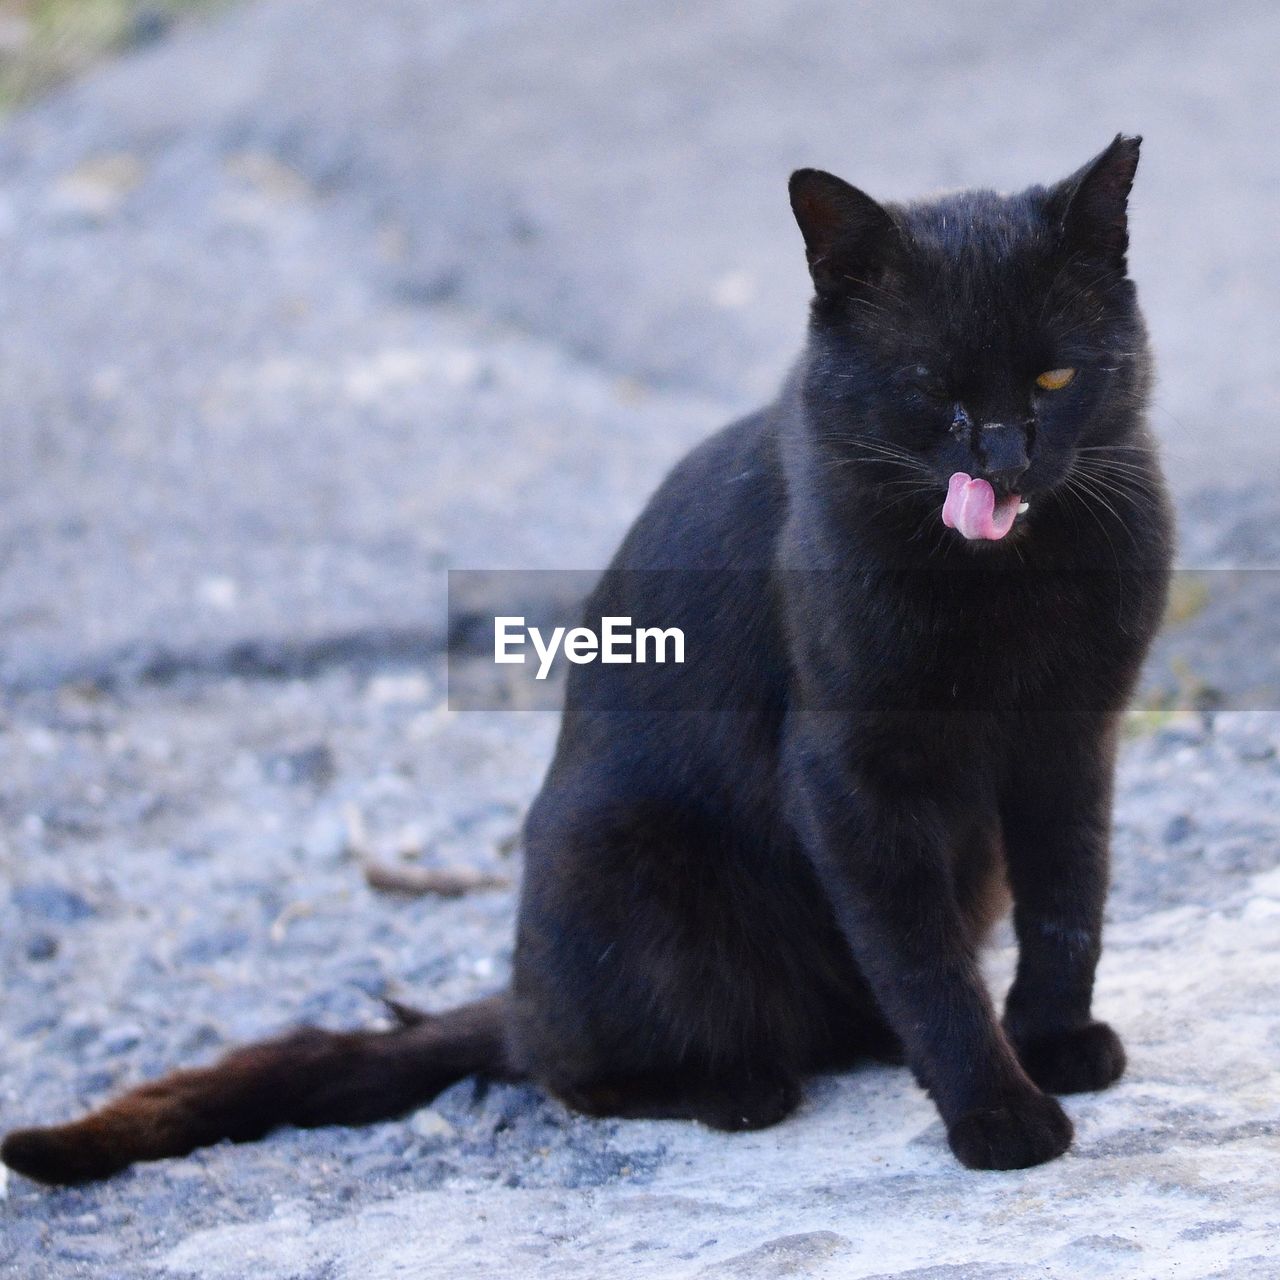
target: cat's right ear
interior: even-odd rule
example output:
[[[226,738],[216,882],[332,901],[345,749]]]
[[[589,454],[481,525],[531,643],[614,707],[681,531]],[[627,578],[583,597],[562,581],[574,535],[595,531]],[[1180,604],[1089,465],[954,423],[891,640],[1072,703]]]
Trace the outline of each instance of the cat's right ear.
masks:
[[[1047,196],[1046,208],[1068,248],[1099,258],[1108,265],[1124,271],[1128,244],[1127,205],[1138,162],[1142,137],[1118,134],[1107,148],[1077,172],[1050,189]]]
[[[823,297],[856,291],[857,285],[871,283],[870,277],[877,272],[897,228],[888,212],[864,192],[829,173],[813,169],[799,169],[790,176],[789,189],[792,210],[804,238],[810,273],[817,293]]]

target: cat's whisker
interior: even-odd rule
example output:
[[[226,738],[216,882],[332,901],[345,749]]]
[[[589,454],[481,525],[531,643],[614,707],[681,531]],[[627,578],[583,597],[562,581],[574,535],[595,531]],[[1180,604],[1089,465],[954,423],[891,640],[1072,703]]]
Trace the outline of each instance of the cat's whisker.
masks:
[[[860,451],[822,459],[824,465],[832,469],[878,462],[892,463],[906,468],[920,475],[932,479],[932,473],[920,460],[905,450],[885,442],[863,437],[835,436],[819,436],[819,441],[848,446],[855,443]]]
[[[1136,453],[1150,459],[1151,454],[1150,447],[1145,445],[1133,445],[1121,443],[1103,445],[1085,446],[1077,446],[1075,452],[1079,453],[1094,452],[1110,453],[1123,451]]]
[[[1128,492],[1140,492],[1149,496],[1157,495],[1161,490],[1148,471],[1130,464],[1097,458],[1076,460],[1076,470],[1110,486]]]
[[[1078,469],[1070,479],[1074,481],[1081,491],[1095,499],[1108,510],[1119,523],[1124,524],[1123,520],[1116,508],[1108,501],[1098,477],[1085,474]]]
[[[1063,480],[1066,487],[1064,492],[1073,494],[1078,502],[1089,514],[1105,537],[1113,559],[1117,575],[1121,575],[1120,557],[1110,531],[1107,527],[1106,523],[1092,505],[1090,498],[1098,496],[1090,494],[1088,490],[1081,487],[1077,478],[1070,474]],[[1110,508],[1108,503],[1108,509],[1115,515],[1114,508]]]
[[[902,494],[893,500],[882,505],[872,513],[871,520],[878,520],[890,511],[902,506],[911,500],[924,495],[926,491],[920,489]],[[923,518],[925,521],[932,520],[936,514],[936,507],[930,509]]]
[[[1091,459],[1079,459],[1076,464],[1076,468],[1086,473],[1106,478],[1114,482],[1124,481],[1128,485],[1134,488],[1140,488],[1149,493],[1158,491],[1149,473],[1141,468],[1105,460]]]
[[[1117,444],[1076,446],[1076,453],[1098,454],[1104,456],[1121,452],[1132,452],[1149,458],[1150,454],[1149,448],[1145,447],[1132,446],[1116,443]]]
[[[1146,476],[1151,475],[1150,468],[1126,459],[1111,458],[1104,454],[1089,454],[1080,459],[1081,463],[1086,465],[1125,470],[1135,474]]]
[[[1108,495],[1123,506],[1131,505],[1138,491],[1132,488],[1126,489],[1096,476],[1081,475],[1081,481],[1092,491],[1099,501],[1106,501],[1104,495]]]
[[[1092,472],[1082,469],[1081,474],[1102,490],[1113,495],[1120,503],[1131,504],[1135,498],[1151,499],[1158,496],[1159,491],[1132,478]]]

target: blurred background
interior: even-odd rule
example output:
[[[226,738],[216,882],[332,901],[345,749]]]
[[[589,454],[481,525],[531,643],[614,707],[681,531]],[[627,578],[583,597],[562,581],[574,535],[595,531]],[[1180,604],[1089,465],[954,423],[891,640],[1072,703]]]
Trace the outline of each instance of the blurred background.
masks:
[[[891,200],[967,185],[1013,189],[1066,176],[1124,130],[1146,137],[1131,209],[1132,260],[1159,364],[1154,417],[1179,502],[1184,576],[1125,759],[1117,837],[1116,928],[1174,906],[1217,911],[1280,861],[1275,719],[1211,718],[1214,705],[1278,706],[1280,498],[1276,75],[1280,8],[1254,0],[1116,0],[1112,3],[764,0],[0,0],[0,1126],[58,1118],[128,1083],[297,1021],[370,1022],[388,991],[438,1005],[495,988],[507,970],[520,818],[551,750],[553,716],[449,712],[444,677],[446,569],[598,569],[667,466],[708,431],[771,396],[802,338],[809,281],[785,192],[791,169],[816,164]],[[468,1178],[601,1188],[660,1167],[673,1137],[579,1125],[516,1090],[474,1107],[460,1094],[419,1127],[304,1135],[145,1170],[95,1191],[46,1199],[26,1184],[0,1206],[0,1262],[50,1276],[159,1255],[187,1230],[257,1218],[282,1185],[330,1215],[345,1205]],[[1091,1213],[1066,1273],[1099,1275],[1124,1213],[1156,1230],[1168,1204],[1115,1200],[1111,1228],[1065,1164],[1058,1201]],[[397,894],[387,868],[465,871],[460,897]],[[1199,1031],[1168,1011],[1145,1048],[1170,1071]],[[1208,1150],[1238,1082],[1206,1067],[1201,1137]],[[938,1162],[901,1172],[926,1206],[957,1192]],[[1176,1122],[1135,1105],[1120,1117],[1132,1152]],[[753,1210],[763,1220],[819,1176],[796,1166]],[[1193,998],[1231,1026],[1244,986]],[[1273,1193],[1274,1169],[1232,1148],[1239,1176]],[[891,1073],[869,1085],[893,1112],[912,1088]],[[1248,1214],[1212,1238],[1264,1249]],[[858,1167],[858,1136],[844,1128],[823,1149]],[[1178,972],[1235,973],[1216,952]],[[216,1241],[184,1273],[218,1274]],[[956,1222],[941,1210],[924,1237],[948,1240]],[[846,1203],[880,1204],[873,1180]],[[699,1219],[697,1240],[732,1235]],[[1138,1019],[1153,998],[1124,991]],[[1153,1187],[1184,1177],[1151,1166]],[[655,1252],[659,1276],[685,1274]]]
[[[1066,16],[1050,4],[851,4],[790,0],[698,4],[386,0],[144,4],[118,0],[6,0],[0,32],[8,123],[1,140],[0,392],[5,408],[5,527],[23,548],[0,575],[0,673],[24,679],[162,649],[205,662],[209,646],[438,625],[441,567],[598,567],[664,467],[709,427],[770,397],[801,340],[808,282],[784,187],[792,167],[824,166],[889,199],[967,184],[1009,189],[1066,175],[1124,129],[1147,138],[1133,202],[1133,259],[1160,363],[1155,419],[1179,493],[1194,506],[1210,489],[1242,492],[1220,504],[1252,522],[1227,559],[1265,558],[1269,519],[1252,511],[1261,480],[1275,475],[1280,244],[1273,232],[1278,161],[1272,135],[1280,14],[1260,2],[1085,5]],[[1217,548],[1189,526],[1188,563],[1218,563]]]

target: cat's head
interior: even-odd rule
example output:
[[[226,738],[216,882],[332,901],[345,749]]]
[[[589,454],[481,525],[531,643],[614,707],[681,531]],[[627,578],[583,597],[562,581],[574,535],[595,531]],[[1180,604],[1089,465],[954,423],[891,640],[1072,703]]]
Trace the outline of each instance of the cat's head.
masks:
[[[989,191],[965,192],[907,206],[884,205],[832,175],[808,168],[792,175],[790,190],[816,292],[802,388],[810,422],[824,455],[876,487],[895,520],[928,509],[970,540],[999,541],[1012,529],[1034,528],[1036,498],[1077,488],[1102,447],[1120,445],[1139,428],[1149,377],[1144,328],[1126,268],[1127,201],[1138,159],[1140,138],[1120,136],[1084,168],[1057,184],[1006,197]]]

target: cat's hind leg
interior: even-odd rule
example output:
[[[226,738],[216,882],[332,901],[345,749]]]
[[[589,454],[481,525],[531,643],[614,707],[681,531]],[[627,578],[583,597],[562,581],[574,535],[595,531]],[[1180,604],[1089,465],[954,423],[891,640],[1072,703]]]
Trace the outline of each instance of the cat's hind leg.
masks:
[[[734,1132],[763,1129],[779,1123],[795,1111],[802,1097],[798,1079],[781,1072],[742,1069],[715,1077],[652,1076],[599,1082],[576,1086],[561,1095],[566,1104],[591,1116],[637,1119],[688,1119],[721,1131]]]
[[[563,793],[557,806],[534,809],[527,831],[527,872],[515,962],[513,1012],[515,1052],[524,1071],[572,1106],[590,1114],[694,1119],[721,1130],[753,1129],[779,1122],[796,1107],[802,1078],[836,1037],[834,1029],[855,1011],[856,969],[808,866],[785,850],[761,849],[747,836],[691,815],[686,806],[628,801],[605,807],[598,802],[601,787],[574,790],[596,801],[589,810]]]

